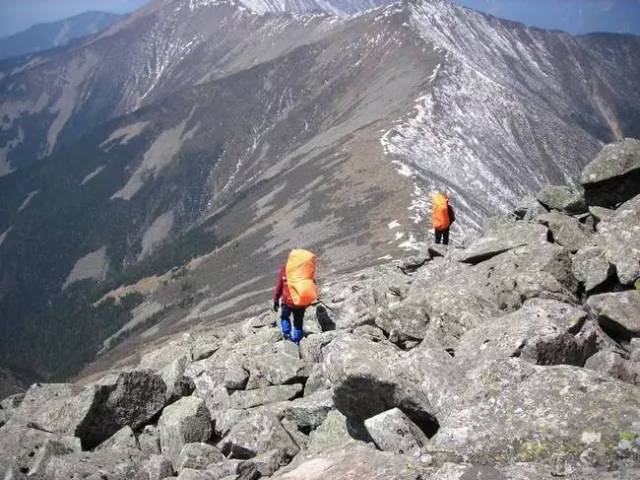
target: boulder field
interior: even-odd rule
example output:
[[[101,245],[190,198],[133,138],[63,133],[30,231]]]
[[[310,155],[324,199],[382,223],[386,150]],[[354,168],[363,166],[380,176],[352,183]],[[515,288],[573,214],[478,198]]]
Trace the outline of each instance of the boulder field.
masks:
[[[465,247],[435,245],[415,257],[337,277],[321,286],[321,303],[306,312],[306,335],[299,347],[281,338],[274,313],[265,313],[234,327],[185,335],[143,355],[139,364],[112,372],[92,384],[33,384],[26,393],[4,399],[0,404],[0,478],[27,479],[252,480],[312,480],[633,479],[640,478],[640,150],[640,141],[625,140],[607,146],[584,171],[581,186],[548,186],[520,201],[513,212],[487,220],[485,230]]]

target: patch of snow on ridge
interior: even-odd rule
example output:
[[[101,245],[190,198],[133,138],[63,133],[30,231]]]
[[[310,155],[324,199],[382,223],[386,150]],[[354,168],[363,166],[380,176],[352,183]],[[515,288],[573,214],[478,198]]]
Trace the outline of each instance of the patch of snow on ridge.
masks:
[[[93,171],[86,176],[84,178],[81,182],[80,185],[84,186],[88,182],[95,177],[105,169],[104,165],[98,167]]]
[[[118,145],[125,145],[134,138],[142,134],[149,124],[151,122],[146,121],[142,122],[139,122],[117,129],[104,141],[100,144],[100,148],[108,147],[107,150],[111,148],[110,144],[116,140],[120,140]]]
[[[25,200],[23,202],[18,209],[17,212],[20,212],[24,210],[28,206],[31,201],[39,192],[38,190],[29,193]]]
[[[101,247],[101,248],[86,255],[78,260],[68,275],[62,287],[63,290],[73,283],[78,281],[90,279],[101,281],[105,279],[108,270],[107,247]]]
[[[0,247],[6,239],[9,233],[13,230],[13,225],[6,230],[6,231],[1,234],[0,235]]]
[[[401,226],[398,220],[394,220],[388,224],[388,228],[392,230]]]

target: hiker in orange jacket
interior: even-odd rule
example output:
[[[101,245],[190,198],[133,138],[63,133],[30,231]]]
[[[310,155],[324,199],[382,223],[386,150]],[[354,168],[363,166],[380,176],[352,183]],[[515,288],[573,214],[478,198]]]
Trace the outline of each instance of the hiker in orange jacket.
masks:
[[[273,305],[274,312],[278,312],[279,307],[281,307],[280,321],[282,334],[285,340],[291,340],[295,343],[299,343],[304,334],[303,329],[303,324],[305,308],[294,307],[287,282],[285,265],[278,268],[278,273],[276,285],[274,292]],[[290,317],[293,313],[293,331],[292,333]]]
[[[446,193],[438,192],[433,195],[432,202],[433,208],[432,215],[432,219],[435,235],[435,243],[438,244],[442,243],[445,245],[449,245],[449,233],[451,225],[455,220],[455,214],[449,202],[449,198]]]
[[[304,316],[306,307],[315,303],[318,298],[317,288],[315,283],[316,265],[316,257],[311,251],[300,249],[294,249],[289,253],[286,264],[279,268],[273,300],[273,309],[276,313],[281,306],[281,327],[283,338],[298,344],[304,336],[303,325]],[[293,330],[291,326],[291,315],[293,315]]]

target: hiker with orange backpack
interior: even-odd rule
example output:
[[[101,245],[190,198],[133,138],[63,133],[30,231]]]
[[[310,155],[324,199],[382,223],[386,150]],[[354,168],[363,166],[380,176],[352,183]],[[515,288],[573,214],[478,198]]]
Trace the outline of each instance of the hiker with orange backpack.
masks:
[[[449,202],[449,198],[446,193],[438,191],[433,195],[432,202],[433,207],[432,216],[432,221],[435,233],[435,243],[438,244],[442,243],[445,245],[449,245],[449,233],[451,225],[455,220],[455,214]]]
[[[318,297],[315,281],[316,267],[316,256],[307,250],[293,249],[288,256],[286,264],[279,268],[273,301],[273,309],[276,313],[281,306],[281,314],[280,319],[282,335],[285,340],[291,340],[298,345],[304,335],[303,324],[305,309],[317,301]],[[293,330],[291,326],[291,318],[293,314]]]

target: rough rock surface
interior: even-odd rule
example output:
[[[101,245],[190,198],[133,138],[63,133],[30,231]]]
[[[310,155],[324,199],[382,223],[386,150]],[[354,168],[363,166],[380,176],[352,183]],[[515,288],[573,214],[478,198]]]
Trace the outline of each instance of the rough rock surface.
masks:
[[[549,210],[554,210],[569,214],[578,214],[583,213],[586,209],[584,197],[583,193],[574,187],[566,186],[547,185],[541,189],[537,196],[538,201]]]
[[[204,401],[196,397],[191,396],[182,398],[175,403],[165,408],[158,422],[161,448],[164,455],[171,460],[176,469],[179,464],[179,458],[183,448],[188,443],[208,441],[212,433],[211,418]]]
[[[622,292],[601,294],[590,297],[586,304],[604,330],[628,339],[640,336],[640,292],[635,290]]]
[[[640,195],[640,140],[634,139],[623,139],[617,143],[606,145],[595,159],[583,170],[581,182],[585,190],[585,197],[588,204],[606,207],[614,206],[619,203],[626,201],[635,196]]]
[[[391,451],[400,454],[407,454],[418,453],[428,443],[428,439],[418,426],[413,423],[399,408],[394,409],[384,412],[365,420],[364,424],[369,434],[378,448],[383,451]]]

